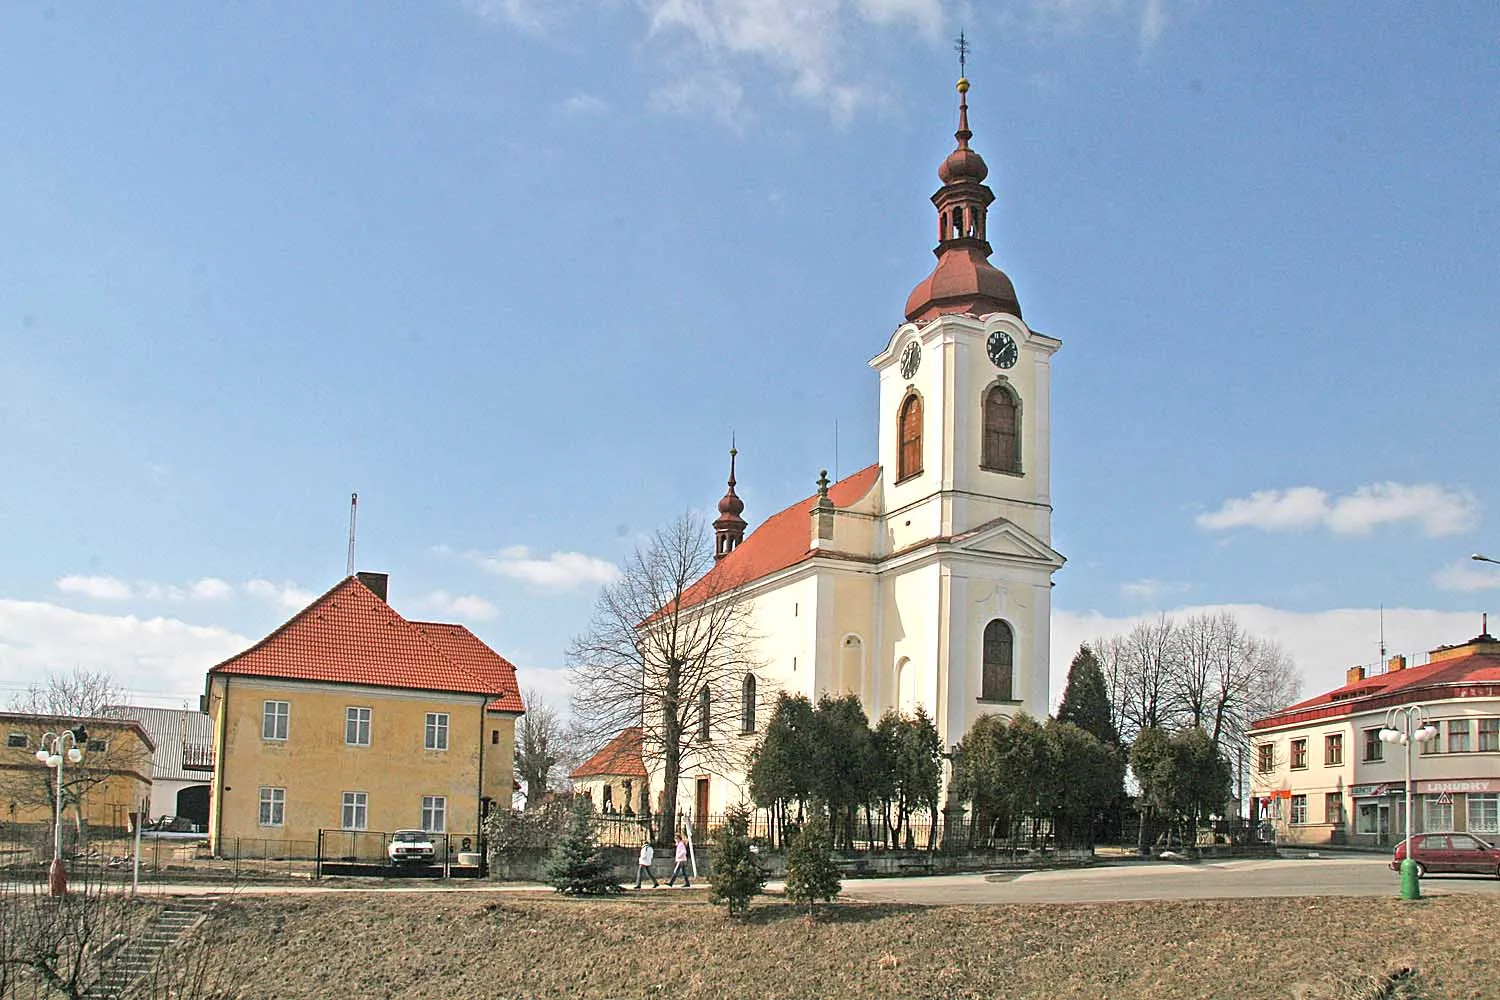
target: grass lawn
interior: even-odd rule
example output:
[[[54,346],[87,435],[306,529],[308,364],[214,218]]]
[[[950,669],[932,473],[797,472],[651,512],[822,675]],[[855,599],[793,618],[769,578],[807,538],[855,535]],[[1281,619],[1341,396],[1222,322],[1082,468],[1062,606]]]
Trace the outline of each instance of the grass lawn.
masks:
[[[224,973],[240,995],[295,1000],[340,996],[419,998],[650,997],[691,998],[1089,998],[1095,1000],[1194,998],[1500,998],[1500,963],[1494,947],[1500,897],[1446,896],[1405,903],[1392,897],[936,907],[837,904],[812,921],[777,898],[758,899],[747,918],[732,920],[698,893],[656,891],[596,902],[516,894],[439,893],[242,897],[224,904],[204,928]],[[1403,966],[1416,967],[1415,982],[1382,992],[1363,989],[1369,979]]]

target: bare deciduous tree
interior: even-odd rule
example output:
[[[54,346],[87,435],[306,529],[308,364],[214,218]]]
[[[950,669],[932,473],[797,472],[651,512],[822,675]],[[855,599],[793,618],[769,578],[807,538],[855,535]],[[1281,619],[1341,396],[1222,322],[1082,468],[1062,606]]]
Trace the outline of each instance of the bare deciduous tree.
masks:
[[[73,812],[75,825],[82,830],[84,799],[90,790],[115,775],[139,774],[148,782],[151,776],[151,751],[137,740],[112,738],[118,731],[103,732],[99,726],[88,727],[91,720],[107,720],[126,727],[131,723],[121,710],[125,694],[108,673],[77,668],[70,673],[50,673],[44,681],[32,684],[25,692],[12,699],[10,709],[15,712],[38,716],[26,729],[30,747],[40,748],[44,734],[69,729],[81,723],[92,732],[80,763],[65,767],[62,794],[62,805]],[[0,773],[6,795],[16,804],[49,807],[55,802],[55,769],[39,767]]]
[[[548,789],[553,768],[570,757],[567,732],[556,710],[534,689],[527,689],[523,696],[526,712],[522,717],[516,734],[515,769],[517,776],[526,785],[526,810],[530,811],[542,803]]]
[[[754,666],[755,640],[741,582],[728,563],[714,564],[712,541],[701,520],[688,513],[658,531],[626,560],[620,579],[602,592],[589,630],[572,642],[568,656],[575,676],[573,723],[592,746],[598,746],[626,727],[641,725],[647,766],[659,765],[664,784],[658,837],[669,841],[676,826],[678,783],[685,768],[721,773],[742,762],[746,748],[739,738],[739,700],[745,676]]]

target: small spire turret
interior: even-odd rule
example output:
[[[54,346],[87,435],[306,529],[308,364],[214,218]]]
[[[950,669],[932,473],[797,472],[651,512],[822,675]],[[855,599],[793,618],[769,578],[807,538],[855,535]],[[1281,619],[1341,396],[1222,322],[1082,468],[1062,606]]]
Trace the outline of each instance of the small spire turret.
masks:
[[[732,435],[730,454],[730,467],[726,493],[718,504],[720,517],[713,522],[715,533],[715,560],[722,559],[737,547],[743,539],[747,523],[742,517],[744,504],[735,491],[736,483],[736,465],[737,449]]]

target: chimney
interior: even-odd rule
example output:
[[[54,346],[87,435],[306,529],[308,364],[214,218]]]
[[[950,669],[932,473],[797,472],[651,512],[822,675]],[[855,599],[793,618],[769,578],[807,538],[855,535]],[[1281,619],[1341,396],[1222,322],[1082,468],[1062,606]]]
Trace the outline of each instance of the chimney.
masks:
[[[359,571],[355,574],[357,579],[383,602],[388,602],[388,586],[389,574],[363,571]]]
[[[1405,655],[1397,655],[1392,657],[1388,660],[1387,667],[1388,672],[1394,672],[1402,670],[1407,667]]]
[[[1353,684],[1361,681],[1365,679],[1365,671],[1363,666],[1356,666],[1348,669],[1346,673],[1346,684]]]

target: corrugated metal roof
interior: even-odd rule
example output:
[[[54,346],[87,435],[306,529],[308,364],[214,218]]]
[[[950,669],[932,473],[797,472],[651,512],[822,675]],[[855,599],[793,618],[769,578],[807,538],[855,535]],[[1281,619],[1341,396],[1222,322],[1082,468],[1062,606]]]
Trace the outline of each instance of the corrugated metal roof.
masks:
[[[153,757],[153,780],[186,780],[207,781],[210,772],[201,770],[189,771],[183,767],[183,746],[189,744],[212,749],[213,739],[212,721],[208,715],[197,711],[136,706],[118,706],[112,710],[124,717],[139,722],[150,736],[156,747]]]

